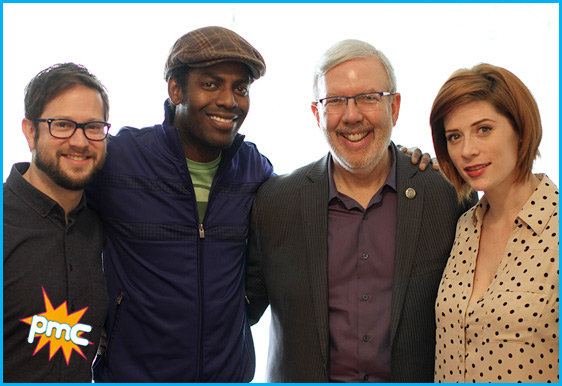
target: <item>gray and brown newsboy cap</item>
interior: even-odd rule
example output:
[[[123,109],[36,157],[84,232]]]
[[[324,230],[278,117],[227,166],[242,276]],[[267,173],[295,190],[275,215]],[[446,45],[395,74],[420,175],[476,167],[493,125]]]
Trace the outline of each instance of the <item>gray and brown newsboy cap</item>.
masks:
[[[264,75],[266,68],[264,60],[260,53],[244,39],[236,33],[223,27],[211,26],[194,30],[184,35],[177,40],[171,49],[166,64],[164,73],[166,81],[169,79],[171,70],[182,66],[195,67],[204,67],[227,61],[241,62],[249,66],[254,80]]]

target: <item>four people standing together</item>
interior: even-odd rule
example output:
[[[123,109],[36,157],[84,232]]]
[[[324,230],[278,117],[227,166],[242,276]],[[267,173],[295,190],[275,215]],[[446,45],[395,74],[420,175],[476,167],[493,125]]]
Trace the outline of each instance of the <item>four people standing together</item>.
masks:
[[[460,244],[459,228],[477,199],[474,190],[484,190],[491,209],[483,209],[482,240],[505,213],[492,203],[513,184],[514,207],[530,198],[525,196],[533,185],[557,205],[557,190],[547,177],[532,177],[530,170],[540,139],[540,126],[529,129],[492,102],[451,100],[432,124],[437,155],[450,184],[436,171],[417,166],[389,140],[401,107],[393,67],[383,54],[365,42],[346,39],[324,53],[315,72],[312,111],[331,148],[327,156],[288,175],[275,177],[270,162],[238,133],[249,109],[250,84],[265,73],[265,62],[257,50],[235,32],[219,27],[204,27],[182,36],[171,49],[164,72],[168,87],[164,124],[141,129],[125,128],[108,140],[106,164],[87,189],[88,203],[100,216],[106,236],[103,263],[110,303],[106,326],[107,344],[102,344],[94,375],[95,382],[247,382],[253,378],[255,360],[250,329],[269,305],[272,311],[268,382],[433,382],[471,380],[473,370],[455,363],[468,363],[474,357],[470,346],[442,349],[444,322],[456,326],[446,331],[461,340],[470,334],[468,316],[439,314],[449,295],[460,305],[458,295],[444,287]],[[548,244],[533,275],[509,284],[520,288],[517,294],[506,285],[501,296],[517,298],[516,317],[529,296],[545,304],[542,314],[520,324],[537,330],[525,333],[526,367],[543,375],[522,380],[558,380],[558,336],[545,337],[558,323],[558,267],[557,208],[543,206],[538,216],[552,237],[535,241]],[[19,298],[20,272],[7,266],[18,257],[5,247],[16,241],[17,223],[12,233],[6,233],[7,180],[4,189],[4,376],[17,352],[6,349],[9,338],[23,347],[31,340],[53,335],[32,317],[45,310]],[[466,164],[462,142],[492,147],[472,140],[471,130],[483,110],[487,119],[507,118],[520,155],[536,149],[526,160],[527,169],[516,179],[505,178],[503,190],[480,183],[479,177],[490,175],[498,163],[507,174],[511,153]],[[105,157],[108,105],[101,92],[104,113],[71,115],[58,111],[35,122],[36,127],[48,125],[51,142],[64,141],[99,150],[55,153],[61,160],[100,167]],[[102,325],[97,320],[91,334],[85,330],[75,337],[89,339],[87,358],[73,356],[47,379],[40,374],[53,365],[36,362],[17,379],[32,381],[87,381]],[[470,247],[474,280],[461,289],[471,305],[487,290],[493,265],[487,264],[494,251],[479,252],[478,241]],[[91,238],[81,244],[93,257],[90,275],[100,276],[99,304],[89,309],[102,321],[108,304],[101,268],[101,239]],[[74,271],[71,257],[44,249],[36,261],[49,263],[54,257],[70,279]],[[517,331],[498,325],[498,344],[508,345]],[[78,360],[84,361],[75,379],[61,376]],[[527,219],[517,218],[522,227],[535,236],[543,234]],[[69,131],[59,136],[52,126],[69,119]],[[76,110],[88,109],[90,102],[72,94]],[[517,259],[537,258],[539,250],[531,246]],[[526,269],[511,260],[513,253],[504,258],[510,271]],[[68,291],[71,300],[85,289],[58,287],[56,291]],[[59,321],[50,330],[71,337]],[[19,325],[20,335],[12,336],[6,325]],[[84,184],[70,188],[81,200]],[[37,245],[32,236],[17,245]],[[13,302],[34,309],[24,313]],[[445,153],[437,144],[446,136]],[[453,168],[459,169],[460,179],[451,177]],[[91,131],[97,127],[104,132],[103,138]],[[26,288],[41,288],[39,279]],[[30,317],[31,329],[19,320]],[[534,131],[533,143],[525,133]],[[50,350],[58,343],[50,338]],[[439,362],[447,354],[446,367]],[[538,306],[525,313],[538,313]],[[476,296],[467,296],[473,286]],[[61,91],[52,98],[67,96]]]

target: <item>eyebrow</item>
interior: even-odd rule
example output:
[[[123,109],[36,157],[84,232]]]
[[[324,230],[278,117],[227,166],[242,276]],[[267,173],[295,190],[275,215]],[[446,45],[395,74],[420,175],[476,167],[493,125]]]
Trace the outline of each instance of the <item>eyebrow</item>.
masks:
[[[57,116],[50,118],[46,118],[49,119],[61,119],[73,121],[79,123],[98,122],[105,122],[105,118],[92,118],[81,122],[76,120],[77,119],[73,119],[71,115],[68,115],[64,114],[62,115],[55,115]]]
[[[485,118],[481,119],[477,121],[470,125],[472,126],[476,126],[486,121],[496,122],[493,119],[489,118]]]
[[[225,82],[225,78],[222,77],[214,74],[208,73],[201,73],[201,76],[206,77],[208,77],[218,82]],[[250,75],[246,76],[248,77],[243,77],[239,78],[234,81],[234,84],[247,83],[251,83],[252,79]]]
[[[329,93],[327,92],[325,97],[320,99],[335,97],[347,97],[346,95],[333,93]],[[355,96],[370,93],[379,93],[379,91],[374,91],[374,89],[370,89],[369,91],[363,91],[359,93],[354,95]]]
[[[493,119],[489,118],[484,118],[475,122],[470,125],[472,127],[476,126],[487,121],[494,122],[495,122]],[[445,131],[446,133],[451,131],[455,131],[459,129],[445,129]]]

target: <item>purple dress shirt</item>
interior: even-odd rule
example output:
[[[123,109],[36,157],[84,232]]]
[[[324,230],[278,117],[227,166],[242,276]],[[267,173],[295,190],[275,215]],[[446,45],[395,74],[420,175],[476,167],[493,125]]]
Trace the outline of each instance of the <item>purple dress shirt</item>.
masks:
[[[335,382],[390,382],[390,325],[397,211],[396,176],[396,155],[391,147],[392,166],[384,184],[372,198],[366,209],[351,198],[338,192],[332,174],[333,169],[332,162],[329,163],[330,190],[328,212],[329,307],[330,353],[330,381]]]

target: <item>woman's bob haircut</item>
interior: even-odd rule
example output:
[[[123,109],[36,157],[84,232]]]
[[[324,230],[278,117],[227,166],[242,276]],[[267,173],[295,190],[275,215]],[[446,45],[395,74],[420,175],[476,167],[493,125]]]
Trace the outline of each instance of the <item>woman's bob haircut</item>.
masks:
[[[434,101],[430,116],[430,123],[435,151],[442,173],[454,186],[459,196],[459,200],[469,197],[471,190],[470,186],[461,176],[454,166],[448,153],[444,122],[448,115],[460,107],[474,102],[485,101],[490,103],[498,113],[506,117],[518,135],[519,141],[517,168],[517,182],[524,181],[532,172],[533,162],[539,154],[538,148],[542,137],[542,127],[538,107],[531,93],[519,78],[506,69],[488,64],[482,63],[470,69],[461,69],[454,72],[440,89]]]

